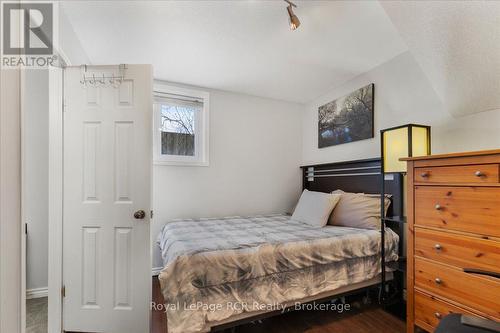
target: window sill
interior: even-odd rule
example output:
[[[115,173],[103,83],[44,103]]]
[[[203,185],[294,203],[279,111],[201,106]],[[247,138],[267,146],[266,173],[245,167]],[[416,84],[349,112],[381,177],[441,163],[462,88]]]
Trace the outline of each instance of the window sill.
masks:
[[[152,165],[165,166],[181,166],[204,167],[208,167],[210,162],[206,161],[194,161],[190,162],[186,161],[172,161],[154,160]]]

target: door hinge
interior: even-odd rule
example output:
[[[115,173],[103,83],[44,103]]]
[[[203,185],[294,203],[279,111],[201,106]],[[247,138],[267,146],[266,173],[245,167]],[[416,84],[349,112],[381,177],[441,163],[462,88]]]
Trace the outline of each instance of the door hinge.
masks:
[[[61,295],[64,299],[66,293],[65,290],[65,286],[62,286],[61,291]]]
[[[153,210],[150,210],[150,217],[152,220],[154,213],[153,215]]]

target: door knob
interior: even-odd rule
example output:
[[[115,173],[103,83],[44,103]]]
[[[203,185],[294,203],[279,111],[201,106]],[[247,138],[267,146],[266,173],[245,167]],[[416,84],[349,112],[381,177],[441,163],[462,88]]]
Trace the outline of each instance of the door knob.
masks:
[[[134,218],[137,219],[144,219],[146,215],[145,211],[143,210],[139,210],[134,213]]]

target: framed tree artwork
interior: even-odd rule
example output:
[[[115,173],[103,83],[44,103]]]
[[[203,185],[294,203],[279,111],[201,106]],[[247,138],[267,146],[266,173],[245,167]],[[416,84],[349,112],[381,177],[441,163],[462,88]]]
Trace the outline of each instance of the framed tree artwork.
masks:
[[[318,112],[318,148],[322,148],[371,138],[374,138],[374,84],[372,83],[353,92],[319,107]]]

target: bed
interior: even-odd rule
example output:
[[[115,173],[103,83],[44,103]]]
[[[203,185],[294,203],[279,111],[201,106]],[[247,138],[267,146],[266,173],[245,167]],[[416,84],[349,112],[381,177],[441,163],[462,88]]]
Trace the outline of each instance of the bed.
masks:
[[[384,257],[386,262],[397,262],[400,245],[398,233],[388,228],[381,230],[351,228],[334,226],[316,227],[292,220],[289,215],[276,214],[262,216],[175,220],[165,224],[158,238],[158,244],[161,250],[164,268],[158,275],[165,303],[169,333],[208,332],[214,328],[237,324],[264,314],[275,313],[295,304],[321,299],[354,290],[380,284],[382,280],[381,251],[381,240],[384,239]],[[304,188],[326,192],[336,189],[370,193],[376,193],[376,183],[381,181],[379,159],[303,167]],[[392,210],[396,210],[401,190],[398,178],[386,181],[386,192],[393,194]]]

